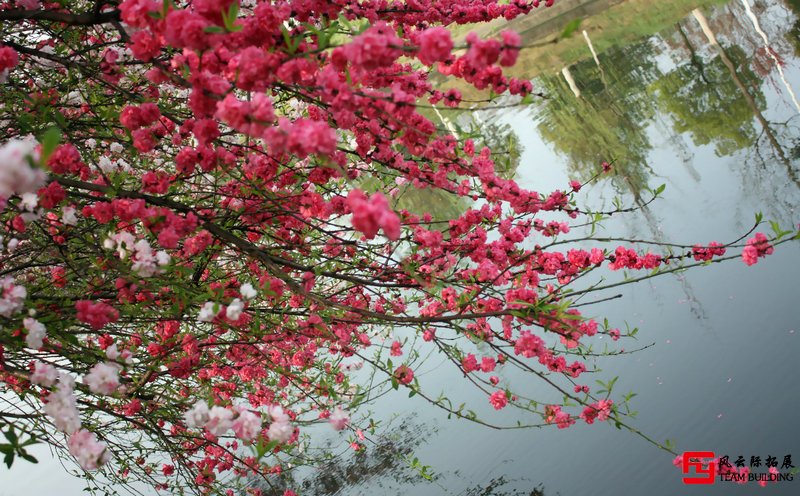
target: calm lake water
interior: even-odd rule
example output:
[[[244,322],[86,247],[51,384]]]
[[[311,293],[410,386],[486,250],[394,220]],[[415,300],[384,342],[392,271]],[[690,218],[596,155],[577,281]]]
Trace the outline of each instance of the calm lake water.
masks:
[[[522,150],[516,175],[521,185],[541,192],[563,187],[569,179],[585,177],[603,160],[616,159],[618,174],[585,190],[585,201],[596,208],[609,207],[615,195],[630,204],[649,198],[647,190],[666,183],[663,198],[644,211],[604,223],[604,235],[687,243],[734,240],[751,228],[756,211],[786,226],[800,221],[800,115],[795,95],[800,93],[800,6],[797,1],[757,0],[749,5],[761,28],[756,28],[741,0],[730,2],[652,2],[653,16],[635,9],[649,2],[622,2],[594,14],[583,22],[598,54],[596,63],[580,30],[535,60],[524,55],[517,70],[531,78],[548,98],[526,108],[480,112],[478,122],[507,126]],[[781,245],[774,254],[750,268],[736,260],[621,288],[624,297],[587,307],[584,313],[608,318],[614,325],[640,327],[638,341],[624,344],[631,349],[654,344],[641,352],[598,360],[602,380],[620,375],[615,391],[636,391],[634,426],[659,441],[673,440],[677,451],[708,450],[732,456],[791,457],[800,467],[800,436],[797,425],[800,398],[796,363],[800,352],[800,245]],[[685,486],[669,455],[629,432],[603,424],[578,424],[566,430],[546,429],[498,431],[448,418],[425,402],[394,391],[371,405],[375,416],[384,421],[383,436],[367,457],[308,472],[308,494],[373,495],[551,495],[800,494],[800,480],[761,487],[718,482],[712,486]],[[56,460],[37,465],[20,464],[11,472],[0,470],[0,496],[22,494],[80,494],[81,480],[64,475]],[[427,391],[445,390],[456,404],[467,400],[488,420],[514,423],[514,411],[494,411],[434,356],[417,372]],[[415,475],[397,456],[412,453],[436,475],[430,482]],[[615,39],[613,33],[621,27],[640,36]],[[517,385],[521,378],[509,373],[501,378]],[[522,384],[522,388],[538,392],[539,384]],[[572,86],[561,70],[566,67]]]

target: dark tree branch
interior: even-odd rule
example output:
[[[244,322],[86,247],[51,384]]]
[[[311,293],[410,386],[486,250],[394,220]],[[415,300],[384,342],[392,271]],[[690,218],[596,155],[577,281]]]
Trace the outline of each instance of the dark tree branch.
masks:
[[[29,20],[50,21],[63,23],[68,25],[81,26],[86,26],[109,23],[120,20],[120,14],[119,10],[114,10],[96,13],[95,12],[78,14],[49,10],[28,10],[14,9],[8,10],[0,11],[0,22],[5,21],[16,21]]]

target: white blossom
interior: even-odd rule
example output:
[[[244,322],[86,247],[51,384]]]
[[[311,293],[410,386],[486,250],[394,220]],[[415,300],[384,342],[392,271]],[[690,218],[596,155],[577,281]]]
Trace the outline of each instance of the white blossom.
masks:
[[[37,193],[33,192],[27,192],[20,195],[21,199],[20,203],[20,207],[24,210],[29,212],[33,212],[37,207],[39,198]]]
[[[115,163],[118,168],[125,172],[130,172],[131,168],[129,163],[123,159],[118,159]]]
[[[214,406],[209,411],[208,421],[205,426],[209,433],[216,436],[220,436],[224,434],[232,427],[233,413],[231,410],[220,406]]]
[[[187,410],[184,414],[184,421],[188,428],[203,428],[208,421],[209,417],[209,410],[206,402],[200,400],[195,403],[191,409]]]
[[[228,306],[226,310],[226,317],[231,320],[237,320],[242,313],[244,309],[244,304],[239,298],[235,298]]]
[[[217,313],[215,310],[216,304],[213,302],[206,302],[202,306],[198,316],[197,320],[201,322],[210,322],[213,320]]]
[[[120,355],[118,348],[116,344],[113,344],[106,348],[106,357],[110,360],[116,360]]]
[[[140,240],[134,244],[135,252],[133,257],[134,261],[131,269],[141,277],[150,277],[154,275],[163,273],[163,266],[168,264],[170,260],[170,256],[163,250],[154,254],[150,245],[146,240]]]
[[[43,408],[44,412],[53,419],[53,423],[58,430],[67,434],[71,434],[77,431],[80,427],[80,419],[77,407],[77,402],[74,393],[74,387],[75,381],[73,377],[64,372],[60,372],[58,382],[57,389],[48,396],[47,401]]]
[[[92,367],[89,373],[83,377],[83,383],[87,385],[91,391],[95,393],[109,395],[114,393],[120,385],[119,376],[120,366],[116,364],[108,362],[99,363]]]
[[[37,384],[46,387],[51,387],[56,383],[58,376],[57,370],[50,364],[37,360],[33,362],[33,371],[30,376],[30,380],[33,384]]]
[[[258,293],[251,283],[248,282],[241,285],[240,290],[242,297],[246,300],[250,300],[256,297]]]
[[[98,441],[95,434],[85,429],[81,429],[71,435],[68,441],[68,447],[70,452],[77,460],[81,467],[85,470],[94,470],[107,463],[110,459],[110,454],[105,443]]]
[[[271,419],[271,423],[267,433],[270,440],[285,444],[292,436],[294,429],[290,422],[289,416],[284,411],[280,405],[273,405],[268,408],[268,413]]]
[[[26,287],[22,286],[16,285],[11,277],[0,279],[0,315],[4,317],[8,318],[22,310],[24,306],[24,301],[27,295]],[[9,249],[12,249],[11,245],[14,240],[12,238],[12,242],[9,242]]]
[[[232,428],[237,438],[247,441],[251,440],[257,436],[262,426],[262,420],[261,416],[250,411],[244,408],[239,408],[239,414],[232,424]]]
[[[346,428],[349,424],[350,420],[350,416],[339,406],[337,406],[329,418],[329,422],[335,430],[340,431]]]
[[[13,139],[0,147],[0,196],[6,198],[16,194],[34,193],[46,183],[46,173],[40,169],[31,166],[28,159],[38,160],[38,153],[35,149],[38,143],[33,137],[22,139]]]
[[[23,320],[23,325],[27,332],[25,339],[26,339],[26,344],[29,348],[37,350],[43,346],[43,340],[46,335],[46,327],[40,322],[33,318],[28,317]]]
[[[98,160],[97,165],[100,170],[106,173],[111,172],[114,168],[114,163],[106,156],[101,156]]]
[[[276,441],[280,443],[284,443],[288,442],[291,438],[294,430],[290,423],[278,422],[273,422],[270,426],[267,433],[268,436],[271,441]]]
[[[82,94],[79,91],[75,90],[66,95],[64,99],[65,103],[70,105],[78,106],[86,102],[85,101]]]
[[[73,226],[77,225],[78,221],[76,214],[76,209],[71,206],[65,206],[62,210],[62,216],[61,221],[64,225],[68,225]]]

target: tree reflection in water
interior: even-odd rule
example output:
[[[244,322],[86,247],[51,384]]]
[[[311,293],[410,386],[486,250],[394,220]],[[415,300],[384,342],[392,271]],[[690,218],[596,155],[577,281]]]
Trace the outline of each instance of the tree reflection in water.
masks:
[[[449,490],[441,481],[464,478],[457,469],[454,473],[426,471],[424,477],[418,469],[411,468],[415,450],[424,443],[429,442],[438,430],[429,424],[418,423],[406,417],[395,427],[390,428],[367,444],[367,449],[355,452],[348,449],[338,456],[312,469],[307,467],[311,472],[302,475],[288,471],[271,479],[272,487],[268,488],[254,479],[254,487],[262,490],[265,496],[282,496],[287,488],[299,489],[300,494],[327,495],[371,494],[412,494],[419,490],[429,493],[452,494],[462,496],[545,496],[545,488],[525,479],[500,476],[457,492]]]

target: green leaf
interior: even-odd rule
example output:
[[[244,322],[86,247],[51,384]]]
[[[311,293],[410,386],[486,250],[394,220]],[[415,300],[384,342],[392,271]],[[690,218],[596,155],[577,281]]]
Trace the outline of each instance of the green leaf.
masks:
[[[12,426],[12,427],[10,427],[8,431],[4,432],[4,435],[6,438],[11,444],[11,445],[15,447],[18,446],[19,439],[18,437]]]
[[[32,114],[28,113],[22,113],[18,117],[16,122],[21,132],[25,134],[29,133],[33,131],[33,123],[34,119]]]
[[[582,22],[582,18],[578,18],[571,21],[567,24],[560,35],[561,40],[562,39],[570,37],[574,32],[578,30]]]
[[[238,16],[240,6],[238,0],[234,0],[236,1],[232,2],[228,10],[228,19],[232,21],[236,19]]]
[[[233,32],[240,31],[243,27],[235,24],[236,19],[237,21],[239,10],[239,4],[237,0],[230,4],[230,6],[227,12],[223,10],[222,13],[223,23],[227,32]]]
[[[21,444],[20,447],[24,447],[36,444],[39,442],[37,438],[35,436],[31,436],[28,440]]]
[[[20,455],[22,458],[31,463],[37,464],[39,462],[38,461],[35,457],[31,455],[26,452],[21,452]]]
[[[785,231],[781,229],[779,224],[775,221],[770,221],[770,224],[772,229],[775,234],[776,238],[776,240],[780,240],[781,239],[785,236],[792,233],[792,231]]]
[[[289,54],[294,54],[302,38],[294,39],[292,38],[290,33],[288,29],[285,25],[281,24],[280,27],[283,38],[286,45],[288,49]]]
[[[66,128],[68,124],[66,119],[63,114],[59,111],[57,111],[52,114],[53,119],[57,122],[56,123],[62,128]]]
[[[175,3],[171,0],[163,0],[162,4],[161,17],[161,18],[165,18],[166,16],[169,12],[172,6],[173,8]]]
[[[203,29],[205,33],[215,33],[213,34],[225,33],[225,29],[223,27],[217,26],[207,26]]]
[[[782,231],[779,226],[777,222],[773,220],[774,221],[770,221],[770,225],[773,231],[778,239],[783,236],[782,235]]]
[[[50,127],[42,136],[40,140],[41,146],[41,162],[46,163],[49,157],[60,143],[61,137],[61,130],[57,127]]]
[[[265,443],[261,438],[255,447],[256,449],[257,458],[260,459],[264,457],[268,453],[275,449],[279,443],[278,441],[270,441]]]
[[[755,220],[756,224],[760,224],[763,218],[763,214],[761,212],[757,212],[755,215]]]
[[[351,400],[351,408],[354,408],[353,409],[360,404],[366,399],[366,394],[362,392],[360,392],[354,395],[352,402]]]

